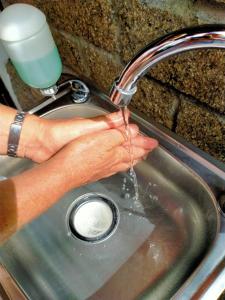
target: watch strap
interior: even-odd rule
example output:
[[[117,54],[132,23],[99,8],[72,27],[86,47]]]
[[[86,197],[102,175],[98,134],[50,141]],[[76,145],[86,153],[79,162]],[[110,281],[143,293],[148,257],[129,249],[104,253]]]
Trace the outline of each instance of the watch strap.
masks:
[[[22,126],[26,115],[26,112],[20,111],[22,112],[17,112],[17,113],[12,124],[10,126],[9,136],[8,140],[8,144],[7,155],[9,156],[16,157],[19,143]]]

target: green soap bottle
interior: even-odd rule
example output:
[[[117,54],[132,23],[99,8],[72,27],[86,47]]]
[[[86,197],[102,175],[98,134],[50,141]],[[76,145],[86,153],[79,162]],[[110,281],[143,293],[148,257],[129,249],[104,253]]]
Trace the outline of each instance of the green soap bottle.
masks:
[[[33,6],[25,4],[13,4],[4,9],[0,16],[0,37],[7,52],[21,79],[27,84],[32,87],[43,89],[48,88],[55,85],[61,74],[62,70],[62,65],[60,57],[48,25],[44,14],[38,9]]]

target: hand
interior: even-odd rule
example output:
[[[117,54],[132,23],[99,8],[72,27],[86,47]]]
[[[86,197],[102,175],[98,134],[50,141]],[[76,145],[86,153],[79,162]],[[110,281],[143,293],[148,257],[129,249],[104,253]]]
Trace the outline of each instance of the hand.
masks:
[[[124,123],[121,112],[117,112],[106,115],[87,119],[77,118],[61,120],[49,120],[36,117],[37,116],[28,115],[25,120],[21,134],[20,142],[18,150],[18,155],[21,157],[25,157],[39,163],[47,160],[68,143],[77,138],[85,135],[107,129],[116,128]]]
[[[0,193],[1,197],[0,206],[0,243],[7,238],[14,232],[38,216],[59,200],[65,193],[72,189],[114,174],[119,171],[123,171],[130,167],[130,159],[129,150],[127,149],[125,132],[123,127],[115,129],[108,129],[82,136],[74,140],[65,146],[52,157],[48,160],[36,166],[6,180],[0,182]],[[157,146],[157,141],[140,135],[136,125],[131,125],[130,129],[132,137],[131,140],[133,145],[133,157],[135,164]],[[51,187],[51,193],[49,193],[49,187]]]
[[[68,144],[53,157],[48,161],[56,166],[60,166],[60,168],[64,173],[65,183],[69,189],[110,176],[120,171],[124,171],[130,168],[130,152],[127,146],[127,141],[124,127],[119,127],[121,128],[104,130],[101,132],[94,133],[80,137]],[[130,125],[131,138],[133,158],[134,165],[152,150],[157,147],[158,143],[156,140],[140,135],[138,127],[135,125]]]

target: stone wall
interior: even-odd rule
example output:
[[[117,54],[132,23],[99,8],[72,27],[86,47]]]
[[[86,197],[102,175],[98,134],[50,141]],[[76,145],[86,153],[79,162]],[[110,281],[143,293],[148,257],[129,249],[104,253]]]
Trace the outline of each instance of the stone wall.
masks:
[[[60,52],[64,65],[72,68],[75,73],[86,77],[102,90],[108,92],[114,80],[119,74],[123,67],[136,52],[149,42],[164,34],[183,27],[211,23],[225,23],[225,0],[126,0],[122,1],[116,0],[60,0],[56,1],[34,0],[19,1],[9,0],[8,4],[19,2],[30,3],[41,9],[46,15]],[[200,50],[179,55],[159,64],[151,70],[147,76],[140,81],[137,93],[133,99],[131,105],[183,137],[220,160],[225,162],[225,52],[218,50]],[[17,81],[17,91],[19,94],[18,81]]]

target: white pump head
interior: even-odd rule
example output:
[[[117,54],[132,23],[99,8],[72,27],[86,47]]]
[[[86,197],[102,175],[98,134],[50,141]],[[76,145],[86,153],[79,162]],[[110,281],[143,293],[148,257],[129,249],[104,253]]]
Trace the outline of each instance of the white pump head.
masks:
[[[14,4],[6,7],[0,15],[0,39],[11,42],[20,41],[28,38],[36,34],[44,26],[46,22],[46,18],[44,14],[40,10],[33,6],[26,4]]]

